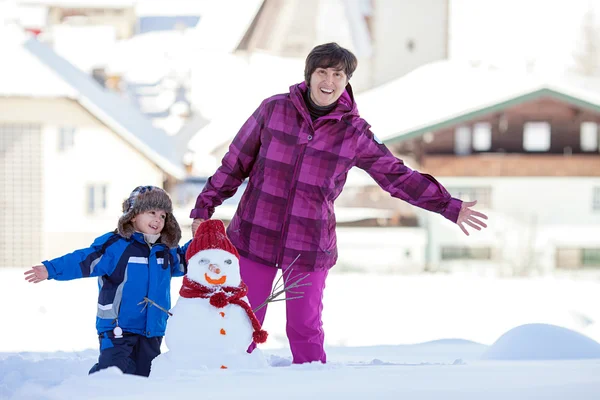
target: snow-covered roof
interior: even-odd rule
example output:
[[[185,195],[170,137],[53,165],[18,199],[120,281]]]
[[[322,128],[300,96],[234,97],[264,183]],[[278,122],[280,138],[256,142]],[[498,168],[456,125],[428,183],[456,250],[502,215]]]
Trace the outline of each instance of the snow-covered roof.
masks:
[[[199,47],[209,49],[230,52],[236,49],[249,27],[260,8],[264,0],[246,0],[242,1],[232,0],[206,1],[206,8],[202,14],[200,22],[195,29],[195,35]]]
[[[132,7],[136,4],[137,0],[19,0],[19,3],[24,4],[39,5],[61,7],[88,8],[125,8]]]
[[[191,63],[198,58],[196,53],[200,49],[189,31],[158,31],[139,34],[127,39],[117,41],[111,53],[105,61],[109,71],[123,76],[128,81],[143,84],[155,83],[167,75],[172,70],[188,68]]]
[[[164,0],[145,0],[143,1],[137,1],[135,5],[136,13],[137,17],[156,16],[190,16],[201,15],[206,9],[209,2],[203,1],[177,0],[170,0],[167,2]]]
[[[66,97],[76,100],[93,115],[113,130],[168,174],[182,180],[185,175],[181,158],[177,153],[173,138],[157,128],[132,105],[117,95],[103,88],[89,75],[80,70],[58,55],[48,46],[29,36],[10,27],[3,27],[0,32],[3,38],[0,44],[0,52],[4,61],[0,65],[0,96],[41,97]]]
[[[0,52],[4,61],[0,65],[0,95],[5,96],[65,97],[74,98],[77,94],[77,90],[66,82],[58,77],[56,72],[49,66],[41,62],[35,54],[25,49],[23,42],[26,38],[19,38],[13,42],[10,40],[4,40],[0,41]],[[5,33],[5,30],[0,29],[0,34],[5,38],[11,33]]]
[[[196,155],[194,174],[199,175],[212,174],[218,165],[206,165],[205,161],[210,153],[219,158],[224,154],[213,154],[213,152],[231,141],[245,122],[259,106],[264,99],[279,93],[287,93],[290,86],[303,80],[304,59],[287,58],[256,52],[249,56],[235,54],[211,53],[204,50],[205,57],[211,57],[211,63],[197,63],[194,67],[194,79],[192,89],[192,103],[211,121],[201,128],[189,142],[189,147]]]
[[[440,61],[423,66],[400,78],[365,92],[357,97],[357,103],[361,114],[372,126],[373,132],[381,139],[387,142],[404,139],[472,119],[517,104],[544,96],[553,96],[575,105],[595,109],[600,106],[600,92],[595,92],[585,88],[582,83],[566,77],[538,77],[525,74],[519,74],[488,67],[473,67],[465,63],[453,61]]]

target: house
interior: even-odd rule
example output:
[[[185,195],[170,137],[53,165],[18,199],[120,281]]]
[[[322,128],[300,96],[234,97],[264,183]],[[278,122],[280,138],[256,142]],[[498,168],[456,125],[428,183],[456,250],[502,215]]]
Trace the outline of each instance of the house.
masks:
[[[0,266],[25,267],[79,248],[89,246],[93,238],[115,228],[122,202],[134,187],[145,184],[159,186],[169,190],[185,177],[185,172],[172,138],[156,128],[128,102],[100,86],[92,77],[76,68],[44,44],[25,34],[19,28],[2,27],[0,49],[4,59],[0,66],[0,166],[0,205]]]
[[[156,127],[174,135],[196,128],[200,138],[190,144],[190,171],[201,176],[207,168],[198,167],[215,147],[229,142],[237,129],[221,129],[222,120],[242,122],[265,97],[288,90],[289,86],[302,80],[305,57],[315,45],[334,40],[354,51],[361,66],[352,79],[355,93],[393,79],[427,62],[447,57],[449,0],[422,0],[417,8],[410,0],[260,0],[204,2],[173,0],[167,5],[161,0],[132,1],[128,0],[92,1],[70,0],[19,0],[16,18],[24,28],[41,33],[40,40],[50,44],[56,52],[109,88],[129,97]],[[231,88],[244,88],[236,92],[232,103]],[[213,126],[200,133],[210,120]]]
[[[83,25],[92,26],[109,26],[113,28],[118,39],[130,37],[135,33],[135,0],[15,0],[20,9],[19,15],[20,25],[37,34],[46,32],[54,27],[62,25],[79,26]]]
[[[406,0],[264,0],[252,24],[237,48],[239,52],[265,51],[280,56],[304,59],[313,47],[322,43],[334,41],[354,52],[358,59],[360,67],[353,78],[353,86],[357,92],[385,83],[406,73],[423,64],[448,57],[449,25],[449,0],[422,0],[418,2]]]
[[[37,35],[38,39],[52,47],[55,52],[83,71],[93,74],[100,78],[104,73],[102,67],[105,59],[109,58],[117,41],[124,40],[133,36],[137,30],[136,5],[136,0],[14,0],[12,9],[0,10],[0,25],[3,20],[16,23],[24,29]]]
[[[428,231],[427,268],[434,270],[460,268],[491,268],[506,274],[541,274],[558,269],[600,268],[600,94],[594,81],[568,76],[540,79],[524,74],[517,75],[486,67],[474,68],[463,63],[443,61],[424,66],[405,76],[366,93],[358,99],[361,115],[372,124],[372,130],[399,158],[408,157],[414,160],[416,169],[434,176],[454,195],[465,200],[479,200],[477,208],[490,216],[489,228],[466,237],[451,222],[431,213],[419,212],[421,223]]]

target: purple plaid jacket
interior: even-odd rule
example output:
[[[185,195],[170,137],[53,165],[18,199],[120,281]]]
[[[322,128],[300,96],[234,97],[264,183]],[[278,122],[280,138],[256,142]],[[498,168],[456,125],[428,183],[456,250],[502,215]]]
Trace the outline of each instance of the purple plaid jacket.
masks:
[[[249,178],[248,185],[235,214],[227,229],[227,234],[242,256],[263,264],[287,268],[295,259],[294,268],[303,271],[325,270],[331,268],[337,261],[334,202],[341,192],[350,169],[356,166],[366,171],[381,187],[392,195],[419,207],[441,214],[456,223],[462,201],[453,198],[433,177],[411,170],[398,159],[373,135],[367,122],[359,117],[350,86],[339,99],[336,108],[327,115],[312,121],[302,95],[307,89],[306,83],[290,86],[290,93],[277,95],[266,99],[242,127],[230,146],[219,167],[198,197],[190,218],[209,219],[218,205],[234,194],[244,179]]]

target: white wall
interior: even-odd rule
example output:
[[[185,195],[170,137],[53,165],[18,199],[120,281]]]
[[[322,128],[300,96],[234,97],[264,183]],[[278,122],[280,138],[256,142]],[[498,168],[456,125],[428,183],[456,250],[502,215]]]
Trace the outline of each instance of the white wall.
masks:
[[[425,264],[426,232],[420,228],[381,228],[337,227],[338,261],[335,267],[335,272],[360,271],[387,273],[410,273],[421,272]]]
[[[52,98],[0,97],[0,123],[37,124],[42,125],[42,219],[40,223],[44,237],[38,239],[43,243],[42,255],[44,259],[55,257],[80,248],[89,246],[95,237],[115,229],[121,213],[122,202],[136,186],[143,185],[163,186],[163,172],[133,147],[88,112],[75,101],[64,98]],[[106,212],[94,215],[87,215],[87,191],[86,186],[91,183],[106,183],[108,187]],[[75,127],[74,147],[62,152],[58,151],[60,127]]]
[[[43,129],[44,151],[44,224],[46,235],[45,257],[51,258],[76,249],[89,246],[94,238],[116,228],[118,219],[122,212],[122,202],[137,185],[153,185],[162,187],[163,179],[163,172],[115,133],[99,123],[81,125],[76,128],[74,147],[64,152],[58,152],[58,135],[60,124],[46,124]],[[107,184],[107,209],[103,212],[88,216],[87,184]]]
[[[560,247],[600,247],[600,212],[592,210],[592,192],[594,187],[600,187],[600,178],[592,177],[461,178],[440,178],[441,183],[448,188],[488,186],[492,187],[491,201],[492,209],[475,208],[489,215],[488,228],[480,232],[476,232],[466,237],[457,226],[442,217],[424,212],[420,213],[431,228],[430,251],[431,262],[443,268],[456,267],[457,262],[443,263],[440,259],[441,246],[481,246],[495,249],[494,260],[488,265],[501,268],[501,272],[509,274],[525,269],[531,269],[542,274],[553,270],[556,266],[556,249]],[[470,264],[476,264],[479,268],[487,263],[478,261]],[[469,263],[460,261],[461,267],[469,267]]]
[[[374,59],[372,67],[372,85],[377,86],[401,76],[426,63],[446,58],[448,38],[447,33],[447,0],[374,0]],[[410,51],[407,44],[410,39],[414,42],[414,50]]]
[[[600,187],[600,177],[490,177],[474,178],[444,177],[439,179],[445,187],[492,187],[492,196],[491,201],[493,211],[511,216],[520,220],[535,218],[539,224],[600,224],[600,213],[592,211],[592,195],[593,187]]]

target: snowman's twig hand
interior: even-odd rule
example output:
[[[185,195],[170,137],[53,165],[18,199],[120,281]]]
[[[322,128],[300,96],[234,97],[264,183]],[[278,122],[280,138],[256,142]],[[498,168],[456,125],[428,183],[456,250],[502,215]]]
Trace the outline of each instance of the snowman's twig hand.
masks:
[[[292,262],[288,268],[281,274],[275,283],[273,291],[279,290],[283,288],[285,283],[291,275],[293,268],[291,268],[296,261],[299,257],[301,255],[298,255]],[[288,275],[286,279],[282,282],[282,278],[283,279],[285,274],[287,274]]]
[[[308,286],[312,284],[310,282],[300,283],[310,275],[308,274],[303,275],[299,274],[292,279],[290,279],[293,270],[292,266],[299,256],[299,254],[286,270],[282,272],[282,275],[278,278],[272,291],[265,301],[253,310],[255,313],[262,308],[266,306],[269,302],[284,301],[298,299],[303,297],[304,292],[293,290],[290,289],[296,289],[303,286]],[[285,281],[289,282],[288,286],[284,286],[284,283],[279,283],[284,276],[284,274],[287,274]],[[286,293],[286,297],[282,299],[277,299],[282,293]],[[298,296],[292,297],[287,297],[291,293]]]
[[[274,299],[269,302],[272,302],[287,301],[291,300],[298,299],[302,298],[304,296],[298,296],[296,297],[289,297],[278,299]]]
[[[146,297],[144,297],[144,300],[137,305],[139,305],[143,303],[145,303],[144,307],[142,310],[149,304],[150,304],[156,307],[162,311],[166,313],[170,316],[174,315],[173,314],[161,306],[156,303],[152,300]]]

